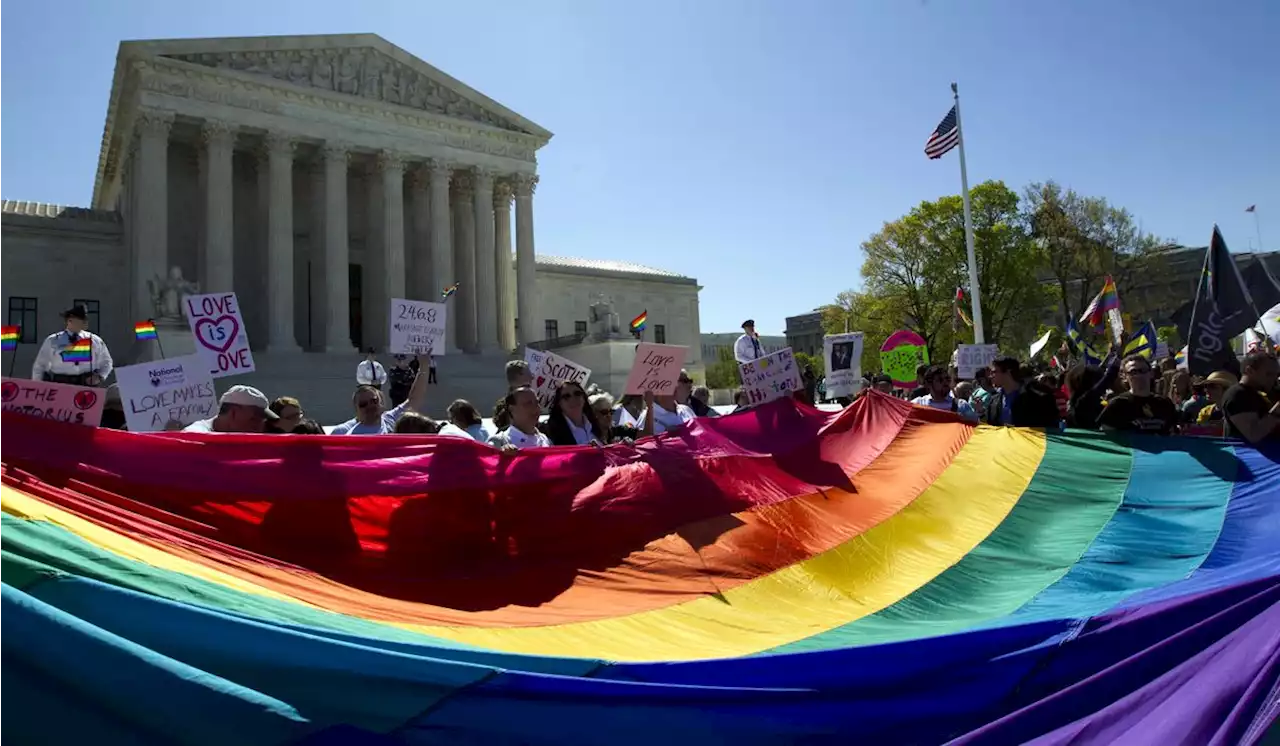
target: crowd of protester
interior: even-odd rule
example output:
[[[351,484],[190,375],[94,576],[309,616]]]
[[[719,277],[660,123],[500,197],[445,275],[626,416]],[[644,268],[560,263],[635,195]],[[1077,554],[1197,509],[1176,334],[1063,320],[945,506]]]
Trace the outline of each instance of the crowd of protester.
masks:
[[[1240,377],[1226,370],[1194,378],[1169,358],[1155,362],[1143,356],[1108,356],[1101,365],[1074,364],[1067,371],[1034,369],[1013,357],[999,357],[968,380],[959,380],[955,367],[919,366],[915,388],[900,388],[887,374],[865,376],[858,396],[834,400],[844,407],[870,390],[901,397],[915,405],[951,412],[972,423],[1049,429],[1068,428],[1167,435],[1176,433],[1236,437],[1256,443],[1280,433],[1280,363],[1268,352],[1256,352],[1243,357]],[[598,386],[564,382],[545,411],[540,404],[528,364],[518,359],[506,363],[507,393],[496,402],[488,425],[477,407],[462,398],[449,403],[438,419],[427,414],[427,393],[435,378],[431,356],[399,357],[388,371],[370,354],[358,369],[350,419],[326,429],[306,415],[301,401],[288,396],[270,400],[256,388],[236,384],[222,394],[216,416],[185,426],[172,422],[167,430],[184,429],[189,432],[364,435],[393,434],[429,434],[467,438],[505,450],[624,442],[673,429],[700,417],[720,416],[710,403],[710,391],[681,370],[673,395],[627,395],[618,399]],[[825,387],[811,371],[805,371],[795,399],[811,405]],[[117,389],[109,389],[103,427],[125,428]],[[734,412],[750,408],[745,391],[734,394]]]

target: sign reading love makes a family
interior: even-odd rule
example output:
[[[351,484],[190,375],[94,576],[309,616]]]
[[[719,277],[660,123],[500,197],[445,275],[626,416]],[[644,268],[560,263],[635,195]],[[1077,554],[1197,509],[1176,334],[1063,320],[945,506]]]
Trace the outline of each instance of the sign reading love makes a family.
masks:
[[[525,359],[529,366],[533,379],[532,387],[536,393],[541,407],[547,410],[555,400],[556,391],[559,385],[566,382],[575,382],[584,386],[591,374],[590,370],[568,359],[550,352],[526,348]]]
[[[218,399],[213,380],[205,364],[205,359],[199,355],[189,355],[129,366],[117,367],[115,371],[125,412],[126,422],[131,432],[160,432],[173,422],[185,426],[198,420],[210,418],[217,414]]]
[[[185,296],[188,322],[194,336],[197,353],[209,364],[210,373],[213,378],[218,378],[254,372],[255,366],[235,292]]]
[[[444,342],[447,308],[445,304],[396,298],[391,300],[389,348],[393,354],[431,354],[439,357],[444,354],[446,346]]]
[[[33,380],[4,378],[0,386],[0,404],[5,412],[15,412],[36,417],[92,427],[99,427],[105,403],[105,391],[101,389]]]
[[[751,405],[760,404],[789,395],[802,387],[799,371],[791,348],[787,347],[761,358],[740,365],[740,372],[744,390]]]
[[[638,345],[635,359],[624,389],[624,394],[642,394],[650,391],[656,396],[673,395],[688,350],[685,346],[650,343],[642,343]]]

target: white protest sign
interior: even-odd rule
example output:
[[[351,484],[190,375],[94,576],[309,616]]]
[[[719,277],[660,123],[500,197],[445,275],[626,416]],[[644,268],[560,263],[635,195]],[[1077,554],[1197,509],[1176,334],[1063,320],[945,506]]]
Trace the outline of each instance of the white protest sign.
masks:
[[[194,337],[197,352],[206,362],[212,377],[217,378],[254,372],[255,366],[235,292],[220,293],[184,296],[184,300],[189,324]]]
[[[40,418],[93,427],[99,427],[107,394],[103,389],[24,379],[3,378],[0,388],[0,404],[5,412],[15,412]]]
[[[1044,348],[1048,343],[1053,332],[1053,329],[1045,332],[1043,336],[1034,342],[1032,344],[1029,349],[1029,358],[1034,359]]]
[[[789,395],[793,391],[802,388],[801,378],[791,348],[787,347],[769,355],[740,365],[740,372],[745,392],[751,405],[756,405]]]
[[[974,379],[977,370],[988,367],[998,354],[998,345],[994,344],[972,345],[963,344],[958,346],[956,358],[957,376],[962,379]]]
[[[643,394],[651,390],[655,396],[674,395],[675,386],[687,354],[687,347],[683,346],[651,343],[640,343],[637,349],[635,359],[624,389],[624,394]]]
[[[550,407],[554,401],[557,387],[562,383],[572,381],[584,386],[592,371],[554,353],[527,348],[525,357],[533,377],[533,388],[537,394],[540,406],[545,409]]]
[[[426,354],[429,350],[433,357],[444,356],[446,346],[444,342],[447,310],[445,304],[396,298],[391,300],[390,321],[389,352],[396,354]]]
[[[213,379],[200,355],[191,355],[122,367],[115,369],[128,429],[132,432],[163,432],[171,421],[186,426],[198,420],[211,418],[217,414],[218,400]]]
[[[852,396],[861,389],[861,360],[863,348],[863,332],[854,332],[824,336],[824,353],[826,374],[825,381],[825,394],[828,399]]]

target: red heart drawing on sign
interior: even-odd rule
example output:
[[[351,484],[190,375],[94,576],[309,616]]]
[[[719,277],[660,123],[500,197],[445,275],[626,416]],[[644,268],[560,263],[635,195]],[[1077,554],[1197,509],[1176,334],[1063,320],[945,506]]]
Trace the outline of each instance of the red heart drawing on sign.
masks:
[[[19,387],[16,383],[10,382],[4,382],[0,390],[0,398],[5,402],[11,401],[17,398],[19,391]]]
[[[92,391],[82,391],[76,393],[73,399],[74,406],[83,411],[91,409],[97,403],[97,394]]]
[[[546,378],[542,376],[538,376],[535,383],[535,389],[541,389],[543,385],[546,380]]]
[[[195,334],[199,342],[207,348],[219,352],[226,352],[236,341],[240,328],[239,324],[235,317],[230,315],[225,315],[216,319],[203,318],[198,321],[195,327]]]

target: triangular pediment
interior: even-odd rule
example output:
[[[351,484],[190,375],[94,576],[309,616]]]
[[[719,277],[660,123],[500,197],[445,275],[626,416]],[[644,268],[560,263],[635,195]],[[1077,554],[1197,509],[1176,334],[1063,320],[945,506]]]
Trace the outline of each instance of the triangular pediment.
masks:
[[[325,36],[263,37],[239,39],[201,39],[140,42],[151,55],[252,76],[268,77],[281,82],[355,98],[377,101],[549,139],[551,133],[373,33]]]

